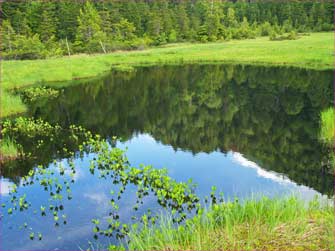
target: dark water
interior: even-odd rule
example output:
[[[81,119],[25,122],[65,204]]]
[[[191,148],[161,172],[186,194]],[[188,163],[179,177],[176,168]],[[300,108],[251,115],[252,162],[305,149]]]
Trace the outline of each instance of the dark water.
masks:
[[[115,135],[121,138],[117,146],[127,150],[127,155],[133,167],[144,164],[160,168],[167,167],[170,176],[179,181],[186,181],[191,178],[197,185],[197,192],[201,198],[210,193],[212,186],[216,186],[219,193],[223,192],[226,199],[237,197],[243,199],[264,195],[271,196],[285,196],[293,193],[307,201],[316,196],[333,196],[333,178],[328,165],[328,154],[331,149],[325,146],[318,140],[320,112],[333,104],[333,72],[321,72],[284,68],[271,68],[224,65],[188,65],[176,66],[144,67],[128,73],[113,72],[95,81],[86,81],[64,89],[58,98],[51,100],[42,99],[30,104],[29,116],[43,119],[53,124],[59,123],[63,128],[75,123],[101,135],[108,140]],[[34,158],[22,161],[7,162],[2,169],[1,202],[8,205],[8,186],[14,183],[18,185],[18,195],[25,194],[32,206],[30,210],[7,215],[7,207],[2,210],[1,227],[1,250],[76,250],[80,247],[86,249],[89,241],[94,242],[91,219],[104,219],[108,217],[110,189],[114,185],[107,179],[100,179],[96,172],[93,176],[87,168],[94,155],[90,154],[76,159],[77,168],[72,187],[72,200],[62,200],[67,223],[55,227],[52,217],[40,216],[39,206],[50,204],[50,195],[37,183],[23,187],[20,178],[39,164],[50,165],[49,170],[55,169],[53,161],[67,165],[65,156],[56,152],[67,139],[64,135],[55,142],[49,142],[43,150],[38,150],[25,139],[21,142],[25,148],[34,153]],[[157,212],[162,209],[155,204],[155,198],[151,195],[144,201],[143,208],[135,213],[132,209],[135,188],[130,187],[119,204],[122,219],[129,221],[132,216],[150,208]],[[43,240],[28,240],[31,232],[43,232]],[[62,182],[67,178],[56,173],[52,175]],[[114,240],[98,239],[100,244],[105,245]],[[21,228],[25,222],[29,226]],[[72,150],[78,150],[74,144]]]

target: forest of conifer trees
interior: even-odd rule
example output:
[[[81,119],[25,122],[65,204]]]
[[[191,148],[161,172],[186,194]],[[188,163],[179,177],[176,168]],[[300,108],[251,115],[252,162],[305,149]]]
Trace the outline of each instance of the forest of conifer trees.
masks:
[[[188,0],[184,1],[172,0],[130,0],[126,1],[112,0],[99,1],[71,0],[50,1],[34,0],[27,0],[23,1],[4,1],[1,5],[1,35],[2,39],[1,48],[2,59],[33,59],[44,58],[81,53],[106,53],[116,50],[144,49],[146,47],[178,42],[210,42],[234,39],[246,39],[261,36],[269,36],[274,39],[285,33],[290,33],[289,39],[294,39],[296,33],[316,32],[333,30],[333,15],[334,2],[330,0],[322,1],[301,1],[297,0],[285,1],[264,1],[256,0],[252,1],[242,0],[235,1],[213,0]]]

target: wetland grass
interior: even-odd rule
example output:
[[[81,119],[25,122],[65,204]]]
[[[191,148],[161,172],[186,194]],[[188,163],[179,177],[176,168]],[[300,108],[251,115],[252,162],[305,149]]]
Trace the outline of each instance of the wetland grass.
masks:
[[[320,137],[321,139],[329,144],[333,144],[334,142],[334,119],[334,108],[331,107],[321,113],[321,128]]]
[[[10,138],[7,137],[0,140],[0,162],[10,159],[14,159],[18,157],[20,153],[17,146]]]
[[[334,244],[333,227],[334,223],[333,206],[321,206],[315,199],[306,207],[303,202],[293,197],[288,198],[270,199],[265,197],[259,200],[249,200],[243,203],[237,202],[230,202],[222,204],[218,204],[207,210],[205,210],[186,222],[186,224],[177,226],[172,223],[172,217],[162,216],[158,226],[145,227],[140,230],[133,229],[130,233],[129,237],[130,241],[129,250],[319,250],[334,250]]]

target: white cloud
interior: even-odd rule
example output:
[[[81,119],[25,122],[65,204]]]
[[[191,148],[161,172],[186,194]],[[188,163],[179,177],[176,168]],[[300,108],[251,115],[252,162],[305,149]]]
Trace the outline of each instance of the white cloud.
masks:
[[[264,178],[269,179],[270,179],[276,182],[281,183],[293,184],[293,182],[285,176],[277,174],[277,173],[269,171],[267,171],[263,169],[254,162],[251,161],[245,158],[242,154],[234,152],[232,153],[233,161],[243,166],[254,169],[257,171],[257,175]]]
[[[8,195],[11,187],[12,187],[14,183],[10,182],[6,180],[1,179],[0,182],[0,194],[4,196]]]
[[[108,197],[105,195],[107,194],[101,193],[86,193],[85,192],[84,197],[89,199],[100,205],[102,204],[106,204],[107,202],[107,205],[109,200]]]

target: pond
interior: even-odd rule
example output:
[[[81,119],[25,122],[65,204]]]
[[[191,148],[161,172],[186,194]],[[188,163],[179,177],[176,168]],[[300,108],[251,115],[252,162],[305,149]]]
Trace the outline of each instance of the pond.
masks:
[[[125,150],[131,166],[151,165],[155,168],[167,168],[169,176],[179,182],[191,180],[197,185],[195,191],[202,201],[210,194],[212,186],[216,186],[218,193],[222,192],[225,200],[237,198],[241,200],[265,195],[271,197],[295,194],[307,202],[315,196],[333,197],[333,177],[328,162],[330,149],[318,140],[320,125],[320,112],[333,105],[333,75],[331,71],[312,71],[300,69],[228,65],[192,65],[140,67],[128,72],[113,71],[93,80],[79,81],[62,89],[59,96],[52,99],[42,98],[29,103],[28,117],[39,118],[65,128],[73,124],[82,126],[94,133],[98,133],[112,145]],[[71,250],[86,249],[90,241],[95,248],[117,242],[114,238],[99,237],[96,241],[91,219],[107,220],[110,215],[110,192],[120,185],[90,170],[90,161],[96,157],[94,153],[79,155],[74,159],[76,173],[61,175],[57,170],[56,165],[70,166],[66,156],[59,151],[68,138],[60,136],[55,141],[45,142],[43,149],[38,149],[26,139],[20,140],[23,147],[33,153],[33,158],[6,162],[2,168],[1,179],[1,201],[3,208],[1,215],[1,250]],[[151,194],[144,199],[139,209],[133,211],[133,206],[136,201],[136,187],[130,183],[118,203],[120,217],[125,222],[136,221],[135,217],[148,210],[158,213],[166,211],[156,202],[155,195]],[[34,175],[35,182],[27,184],[21,178],[39,165],[47,166],[47,176],[66,186],[71,183],[70,197],[58,198],[57,216],[40,208],[55,205],[54,198],[37,180],[41,180],[46,173]],[[28,201],[29,210],[17,210],[8,215],[12,197],[9,193],[9,186],[17,184],[17,196]],[[78,146],[73,145],[71,151],[78,152]],[[114,143],[113,136],[117,136],[119,140]]]

